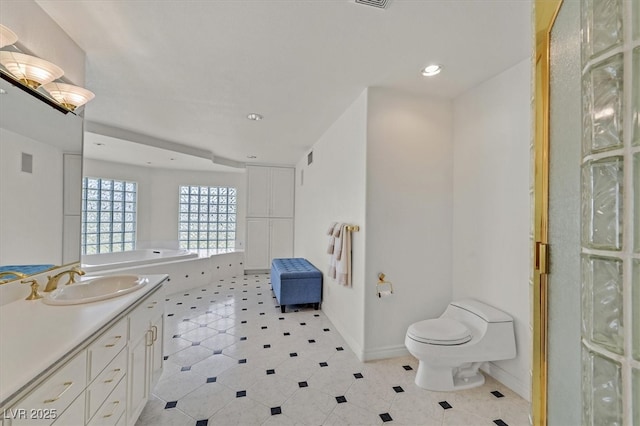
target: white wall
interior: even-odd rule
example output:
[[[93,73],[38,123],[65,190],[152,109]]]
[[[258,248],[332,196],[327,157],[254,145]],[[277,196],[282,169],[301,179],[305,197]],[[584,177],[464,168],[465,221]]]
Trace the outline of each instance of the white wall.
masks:
[[[138,248],[154,247],[159,248],[176,248],[178,233],[178,193],[180,185],[196,185],[229,186],[237,188],[238,192],[237,203],[237,215],[236,248],[241,249],[244,241],[246,207],[244,194],[246,190],[246,174],[242,172],[212,172],[175,170],[139,167],[125,164],[89,159],[84,159],[83,176],[119,179],[134,181],[138,183],[137,243]]]
[[[2,184],[0,188],[1,199],[0,206],[0,257],[2,265],[31,264],[62,264],[63,200],[63,152],[53,145],[36,141],[32,139],[4,129],[0,129],[0,180]],[[33,158],[33,173],[21,172],[22,153],[32,154]]]
[[[306,154],[296,166],[295,226],[295,256],[306,258],[324,273],[323,298],[322,309],[358,356],[361,358],[364,345],[365,239],[367,232],[365,224],[365,185],[367,92],[366,89],[313,146],[313,163],[308,166]],[[341,286],[326,276],[328,257],[327,251],[328,239],[326,232],[332,222],[345,222],[361,226],[361,231],[353,234],[352,247],[353,283],[351,288]]]
[[[530,160],[529,156],[531,116],[530,61],[525,60],[464,94],[454,100],[453,233],[453,299],[472,297],[505,311],[514,318],[518,354],[516,359],[492,363],[491,374],[528,399],[530,388],[529,370],[531,366],[530,299],[528,284],[530,267],[529,234],[531,220],[530,213],[529,180]]]
[[[408,326],[414,322],[439,316],[451,300],[452,170],[452,114],[450,102],[387,89],[369,88],[367,130],[366,268],[365,297],[365,359],[383,358],[405,354],[404,338]],[[384,298],[378,298],[375,291],[377,275],[383,271],[394,286],[394,295]]]

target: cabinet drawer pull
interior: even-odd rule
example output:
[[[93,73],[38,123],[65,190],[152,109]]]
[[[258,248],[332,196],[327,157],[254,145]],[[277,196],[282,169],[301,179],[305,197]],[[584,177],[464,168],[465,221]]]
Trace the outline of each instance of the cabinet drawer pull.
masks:
[[[157,326],[153,325],[152,328],[152,340],[153,342],[157,341],[157,333],[158,329]]]
[[[55,397],[54,398],[45,400],[44,403],[52,403],[56,401],[61,398],[64,393],[70,389],[73,384],[73,382],[65,382],[63,385],[63,390]]]
[[[147,346],[152,346],[153,344],[153,333],[151,330],[147,330],[145,334],[146,347]],[[152,338],[149,338],[150,337]]]
[[[113,376],[109,379],[105,380],[104,383],[110,383],[114,381],[119,375],[119,372],[122,370],[119,368],[113,370]]]
[[[107,418],[111,417],[115,413],[118,406],[120,402],[119,400],[113,402],[113,407],[112,411],[108,414],[104,415],[103,418]]]
[[[112,347],[113,347],[119,342],[117,341],[123,337],[119,335],[115,336],[114,337],[115,341],[113,343],[105,345],[105,347],[109,348]]]

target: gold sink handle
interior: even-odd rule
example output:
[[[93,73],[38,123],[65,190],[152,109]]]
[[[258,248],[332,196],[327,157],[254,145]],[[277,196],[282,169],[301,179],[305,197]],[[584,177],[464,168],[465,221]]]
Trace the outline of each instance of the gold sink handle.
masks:
[[[30,284],[31,286],[31,291],[30,295],[24,300],[34,300],[41,299],[42,297],[39,293],[39,285],[36,279],[30,279],[28,280],[22,280],[21,283],[24,284]]]

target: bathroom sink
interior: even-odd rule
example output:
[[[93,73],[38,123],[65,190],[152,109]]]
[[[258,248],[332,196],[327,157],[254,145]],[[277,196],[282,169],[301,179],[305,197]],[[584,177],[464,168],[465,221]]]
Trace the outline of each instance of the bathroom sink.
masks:
[[[43,299],[43,303],[51,305],[71,305],[88,303],[118,297],[130,293],[141,288],[148,283],[148,278],[135,275],[115,275],[113,276],[105,276],[87,280],[74,284],[63,286],[45,295]]]

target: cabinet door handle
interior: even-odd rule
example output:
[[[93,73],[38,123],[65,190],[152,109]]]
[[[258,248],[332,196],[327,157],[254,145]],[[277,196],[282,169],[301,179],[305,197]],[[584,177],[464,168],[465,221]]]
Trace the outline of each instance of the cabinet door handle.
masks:
[[[152,331],[152,340],[153,342],[157,341],[157,333],[158,329],[157,326],[154,325],[151,327]]]
[[[113,370],[113,376],[109,379],[105,380],[104,383],[110,383],[114,381],[119,375],[119,372],[122,370],[119,368]]]
[[[61,398],[64,393],[70,389],[73,384],[73,382],[66,382],[63,384],[63,388],[61,392],[55,397],[54,398],[45,400],[44,403],[51,403],[56,401]]]
[[[122,337],[123,336],[118,335],[116,336],[114,336],[115,341],[112,343],[105,345],[105,347],[110,348],[115,346]]]
[[[153,333],[151,330],[147,330],[145,334],[146,347],[147,346],[152,346],[153,344]],[[150,339],[148,338],[151,337]]]
[[[119,400],[113,402],[113,407],[112,411],[108,414],[104,415],[103,418],[107,418],[111,417],[115,413],[118,406],[120,402]]]

